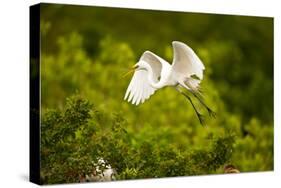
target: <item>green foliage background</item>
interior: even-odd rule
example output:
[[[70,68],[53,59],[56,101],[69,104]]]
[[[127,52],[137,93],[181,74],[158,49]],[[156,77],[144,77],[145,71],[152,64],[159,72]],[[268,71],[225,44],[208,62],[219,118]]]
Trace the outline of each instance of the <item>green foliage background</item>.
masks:
[[[222,173],[224,164],[233,164],[242,172],[273,170],[273,19],[269,18],[172,12],[79,6],[42,4],[41,9],[41,91],[42,105],[41,150],[41,179],[43,183],[77,182],[79,175],[89,173],[100,156],[117,171],[117,179],[147,178]],[[201,126],[191,106],[186,99],[172,88],[165,88],[158,91],[142,105],[134,106],[123,100],[130,78],[121,78],[128,68],[137,62],[144,50],[150,50],[171,62],[173,54],[171,44],[175,40],[182,41],[192,47],[206,66],[202,87],[207,104],[217,113],[217,119],[207,119],[207,126]],[[205,110],[197,104],[200,110]]]

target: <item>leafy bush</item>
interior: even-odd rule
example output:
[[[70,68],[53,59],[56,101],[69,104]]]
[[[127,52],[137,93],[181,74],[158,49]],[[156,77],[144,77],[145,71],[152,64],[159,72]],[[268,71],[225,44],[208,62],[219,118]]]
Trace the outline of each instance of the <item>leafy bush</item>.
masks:
[[[173,146],[173,144],[159,146],[157,140],[144,142],[136,146],[133,142],[136,136],[136,132],[128,132],[125,128],[126,121],[121,114],[113,114],[109,117],[94,107],[91,103],[80,96],[76,95],[67,99],[65,107],[61,110],[48,110],[44,113],[41,130],[42,135],[41,144],[41,177],[43,183],[53,183],[78,182],[81,175],[90,174],[100,158],[104,159],[106,163],[116,170],[117,174],[117,179],[128,179],[143,178],[166,177],[216,173],[216,170],[221,168],[224,164],[230,161],[233,149],[234,137],[229,135],[209,139],[210,144],[203,149],[197,149],[193,147],[188,150],[180,150]]]

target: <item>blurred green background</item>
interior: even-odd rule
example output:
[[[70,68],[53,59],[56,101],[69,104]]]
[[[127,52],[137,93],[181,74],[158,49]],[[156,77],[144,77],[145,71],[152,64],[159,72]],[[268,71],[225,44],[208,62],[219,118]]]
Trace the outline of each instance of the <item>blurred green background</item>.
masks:
[[[235,135],[232,154],[227,162],[235,165],[242,172],[273,170],[273,18],[175,12],[81,6],[42,4],[41,9],[41,94],[43,115],[50,109],[63,109],[66,98],[78,94],[90,102],[106,116],[117,113],[127,121],[123,128],[133,136],[129,141],[132,147],[148,142],[156,147],[164,147],[168,145],[179,151],[188,151],[204,148],[209,142],[210,137],[231,134]],[[143,52],[148,49],[172,63],[173,53],[171,42],[175,40],[181,41],[193,48],[205,65],[204,79],[201,84],[206,102],[217,114],[216,119],[207,119],[207,126],[201,126],[190,104],[186,99],[172,88],[165,88],[158,91],[147,101],[143,105],[135,106],[123,100],[124,95],[131,77],[121,78],[127,69],[137,62]],[[44,177],[49,169],[47,163],[43,165]],[[214,171],[209,173],[222,173],[222,167]]]

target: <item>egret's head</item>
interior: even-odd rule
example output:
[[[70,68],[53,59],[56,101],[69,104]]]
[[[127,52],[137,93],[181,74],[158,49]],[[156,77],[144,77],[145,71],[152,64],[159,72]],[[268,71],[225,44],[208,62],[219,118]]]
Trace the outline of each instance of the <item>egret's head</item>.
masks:
[[[138,70],[140,67],[139,63],[137,63],[131,68],[134,70]]]
[[[132,73],[140,67],[138,63],[135,64],[135,65],[130,68],[128,72],[123,75],[123,77],[125,77]]]
[[[147,69],[147,63],[145,61],[141,60],[133,66],[136,68],[134,69],[138,70],[143,69]]]

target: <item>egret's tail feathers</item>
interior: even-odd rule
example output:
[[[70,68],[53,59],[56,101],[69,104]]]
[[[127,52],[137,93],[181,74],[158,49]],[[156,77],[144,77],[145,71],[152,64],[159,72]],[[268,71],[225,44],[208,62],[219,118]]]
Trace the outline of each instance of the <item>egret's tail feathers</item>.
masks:
[[[204,95],[204,91],[201,86],[198,86],[197,89],[198,94],[203,98],[204,97],[203,93]]]
[[[199,85],[201,81],[199,78],[199,80],[191,78],[185,78],[182,84],[186,89],[196,91],[194,92],[198,92],[200,88],[200,85]]]

